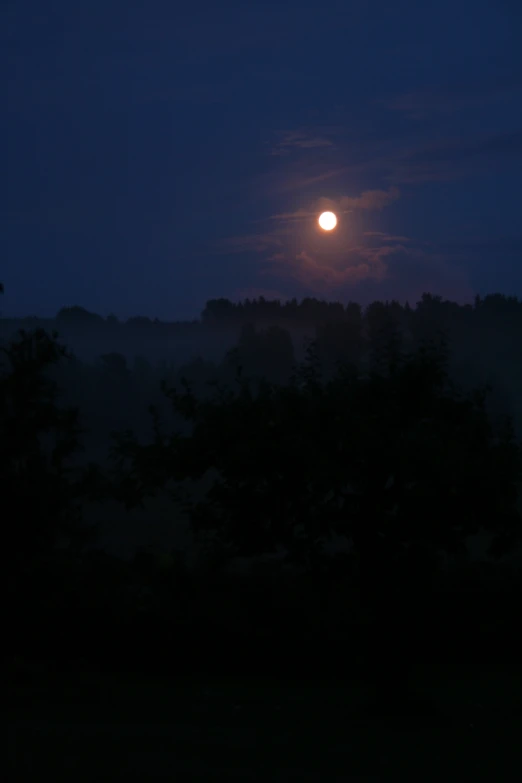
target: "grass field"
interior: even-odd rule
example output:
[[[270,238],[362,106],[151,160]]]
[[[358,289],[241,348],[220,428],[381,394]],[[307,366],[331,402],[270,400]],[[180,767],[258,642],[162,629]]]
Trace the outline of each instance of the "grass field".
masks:
[[[27,781],[169,780],[174,781],[403,781],[516,781],[522,771],[522,678],[519,671],[503,669],[474,670],[426,669],[415,676],[416,691],[431,705],[429,709],[416,708],[411,715],[378,715],[368,709],[373,694],[359,683],[347,681],[299,682],[255,679],[161,678],[111,677],[90,673],[63,676],[35,675],[32,682],[10,686],[9,755],[11,779]]]

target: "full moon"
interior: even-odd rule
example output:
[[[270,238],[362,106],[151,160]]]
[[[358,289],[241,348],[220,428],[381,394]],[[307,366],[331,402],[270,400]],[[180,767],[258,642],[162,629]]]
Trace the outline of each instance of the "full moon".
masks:
[[[329,231],[335,228],[337,224],[337,219],[335,214],[328,211],[321,214],[318,220],[320,227],[325,230]]]

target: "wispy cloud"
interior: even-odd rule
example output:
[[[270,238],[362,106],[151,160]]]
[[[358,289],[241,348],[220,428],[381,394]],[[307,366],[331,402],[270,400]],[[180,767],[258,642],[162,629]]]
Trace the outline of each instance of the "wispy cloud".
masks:
[[[311,185],[329,180],[340,181],[350,178],[378,177],[391,184],[388,191],[367,191],[360,195],[357,208],[361,209],[364,198],[373,204],[379,193],[395,193],[395,187],[406,184],[418,184],[434,182],[449,182],[483,173],[494,166],[496,170],[504,166],[510,166],[514,160],[522,158],[522,129],[518,129],[500,133],[482,133],[475,130],[457,137],[443,138],[428,138],[421,144],[402,143],[398,141],[394,146],[388,145],[388,149],[383,155],[380,151],[381,144],[374,144],[374,154],[368,154],[365,161],[357,163],[348,163],[329,168],[325,167],[316,174],[302,172],[283,172],[280,176],[279,192],[302,190]],[[384,206],[396,199],[383,196]],[[351,201],[345,200],[343,206],[348,207]],[[342,160],[342,150],[338,156]]]
[[[318,129],[310,129],[305,128],[281,132],[278,142],[270,146],[269,154],[273,156],[279,156],[286,155],[293,151],[333,147],[334,142]]]
[[[387,237],[384,244],[370,243],[365,239],[358,244],[348,248],[336,258],[306,249],[294,255],[290,252],[281,251],[263,260],[261,275],[297,286],[308,294],[339,299],[355,299],[363,304],[376,299],[392,299],[418,301],[425,290],[461,301],[472,301],[474,293],[464,255],[458,248],[443,248],[425,243],[417,243],[410,239],[406,242],[393,242],[391,237]]]
[[[280,246],[282,241],[280,236],[274,232],[266,232],[226,238],[216,241],[213,245],[214,252],[221,254],[243,253],[247,252],[262,253]]]
[[[433,142],[419,148],[402,151],[387,162],[387,180],[404,184],[409,183],[413,184],[425,182],[451,181],[466,175],[482,172],[490,166],[505,164],[522,155],[522,129],[510,132],[493,134],[470,134],[469,136]]]
[[[355,298],[362,303],[377,299],[394,298],[415,302],[428,290],[446,297],[472,302],[473,292],[470,277],[474,252],[481,252],[480,244],[471,246],[454,243],[439,244],[414,240],[410,237],[378,231],[364,232],[358,241],[337,244],[334,249],[303,235],[300,246],[296,248],[293,231],[285,233],[276,225],[273,233],[234,238],[229,243],[232,252],[243,252],[256,257],[260,284],[237,293],[240,298],[263,295],[267,298],[284,298],[283,290],[322,297]]]
[[[304,249],[296,254],[287,251],[277,252],[263,261],[263,274],[272,275],[279,279],[288,280],[299,283],[311,291],[325,296],[334,292],[338,287],[347,283],[356,284],[368,279],[382,280],[386,277],[387,269],[385,258],[390,252],[390,248],[372,248],[361,246],[347,249],[335,259],[324,254]]]
[[[396,246],[393,253],[386,258],[387,272],[386,277],[378,280],[370,278],[360,281],[355,291],[349,292],[363,304],[376,300],[393,299],[414,303],[420,300],[423,293],[427,291],[452,300],[471,303],[476,292],[471,279],[469,267],[459,252],[444,252],[437,246],[419,244],[412,247]]]
[[[375,101],[391,110],[403,113],[411,119],[421,120],[435,114],[451,113],[477,107],[484,107],[498,101],[520,100],[522,91],[522,80],[516,79],[500,83],[457,85],[437,89],[412,91]]]
[[[367,190],[357,197],[351,197],[343,196],[340,200],[340,205],[341,209],[355,209],[377,211],[382,209],[397,200],[400,196],[400,192],[397,187],[393,186],[386,190]]]
[[[282,193],[303,190],[318,183],[337,178],[345,174],[349,171],[353,170],[351,166],[343,165],[337,165],[333,167],[327,167],[323,164],[319,166],[307,165],[305,171],[303,166],[297,170],[280,172],[271,175],[271,189],[275,192]],[[317,173],[312,173],[315,169]]]
[[[363,236],[369,238],[369,242],[373,240],[378,243],[383,243],[381,242],[390,243],[407,243],[412,241],[411,239],[405,236],[401,236],[391,235],[387,233],[378,231],[371,231],[367,232],[364,232]]]
[[[357,210],[379,211],[395,201],[400,197],[400,191],[395,187],[391,187],[387,190],[368,190],[355,197],[345,196],[335,199],[323,197],[319,199],[308,209],[301,208],[292,212],[281,213],[270,216],[269,220],[285,223],[303,221],[314,219],[323,210],[331,210],[339,214],[345,214]]]
[[[459,160],[490,154],[508,154],[522,152],[522,130],[517,130],[513,132],[475,136],[446,140],[432,144],[408,155],[407,159],[413,164],[417,163],[432,162],[436,163]]]
[[[363,182],[368,178],[381,181],[395,188],[402,185],[438,182],[450,182],[485,173],[493,167],[497,168],[508,166],[522,157],[522,131],[519,127],[509,131],[484,133],[473,126],[468,133],[464,132],[457,136],[445,138],[430,128],[425,129],[423,142],[402,138],[366,141],[362,150],[354,151],[354,146],[338,137],[333,152],[335,161],[328,155],[328,160],[320,159],[315,155],[297,160],[282,158],[280,164],[262,175],[258,186],[273,193],[304,192],[308,189],[315,190],[323,183],[325,187],[353,181]],[[337,203],[337,209],[375,209],[377,203],[386,205],[397,197],[396,190],[366,191],[357,197],[345,197],[342,203]],[[285,212],[281,219],[291,219]],[[309,215],[303,214],[301,218],[306,219]],[[387,194],[380,197],[379,193]]]

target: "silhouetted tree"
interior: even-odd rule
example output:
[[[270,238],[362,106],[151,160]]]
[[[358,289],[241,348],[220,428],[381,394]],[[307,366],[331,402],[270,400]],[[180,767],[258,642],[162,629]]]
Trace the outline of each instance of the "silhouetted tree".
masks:
[[[74,306],[70,307],[65,307],[60,310],[56,317],[57,324],[63,324],[75,326],[91,326],[103,324],[103,318],[97,314],[88,311],[84,308],[80,306]]]
[[[198,396],[207,396],[219,381],[222,373],[216,364],[199,357],[181,366],[176,374],[176,379],[178,382],[187,381]]]
[[[375,302],[368,306],[365,313],[365,323],[368,342],[370,366],[379,371],[385,371],[391,363],[396,364],[400,362],[403,348],[403,310],[397,302],[390,303]]]
[[[228,353],[224,363],[225,367],[235,370],[237,367],[241,367],[246,376],[253,379],[267,379],[275,383],[282,383],[288,380],[294,365],[294,350],[292,340],[288,331],[277,326],[273,326],[258,332],[253,324],[246,324],[242,328],[238,345]]]
[[[203,323],[227,323],[236,321],[236,307],[230,300],[223,298],[210,300],[206,304],[201,316]]]
[[[149,327],[153,324],[150,318],[143,316],[135,316],[130,318],[126,322],[126,326],[133,327]]]
[[[1,498],[6,514],[9,545],[6,551],[12,564],[26,557],[47,551],[55,545],[60,537],[67,539],[80,533],[79,527],[81,498],[89,486],[88,475],[71,466],[71,459],[81,448],[77,409],[59,407],[56,401],[57,389],[47,372],[52,366],[68,357],[66,350],[56,342],[56,333],[49,335],[41,329],[32,333],[21,331],[18,339],[0,349],[6,360],[0,376],[0,418]]]
[[[350,365],[356,370],[359,366],[363,355],[364,343],[362,332],[362,322],[342,321],[329,322],[317,328],[317,350],[319,355],[324,376],[330,379],[340,364],[345,366]]]
[[[483,392],[461,397],[448,380],[445,356],[429,344],[397,365],[389,358],[393,369],[361,379],[341,369],[329,383],[321,381],[312,344],[307,362],[287,386],[275,386],[265,381],[254,393],[248,380],[238,376],[237,390],[220,388],[212,399],[198,400],[187,383],[183,390],[164,388],[174,407],[193,425],[190,436],[175,434],[142,448],[130,438],[119,449],[131,462],[129,483],[135,496],[153,491],[168,481],[200,478],[212,470],[218,475],[203,500],[189,501],[188,508],[196,534],[209,533],[230,554],[257,555],[285,548],[288,559],[314,570],[324,568],[323,544],[331,534],[346,535],[353,543],[353,556],[364,601],[376,624],[375,650],[388,651],[382,660],[379,653],[373,659],[374,672],[383,671],[380,687],[402,683],[416,650],[412,628],[427,607],[438,552],[465,552],[466,537],[483,529],[493,534],[492,553],[508,550],[520,536],[520,517],[516,509],[517,485],[520,475],[520,453],[511,428],[495,434],[485,412]]]
[[[117,378],[123,380],[127,379],[129,375],[129,371],[127,367],[127,358],[121,354],[114,352],[111,353],[100,355],[100,364],[110,377]]]

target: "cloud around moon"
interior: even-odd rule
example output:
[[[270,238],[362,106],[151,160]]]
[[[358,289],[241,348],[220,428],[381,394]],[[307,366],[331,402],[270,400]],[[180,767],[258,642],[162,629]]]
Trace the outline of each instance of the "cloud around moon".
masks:
[[[299,209],[292,212],[281,213],[269,216],[269,220],[284,222],[290,222],[314,219],[319,212],[330,211],[336,214],[345,214],[356,210],[379,211],[396,201],[400,198],[400,190],[393,186],[386,190],[378,189],[363,191],[359,197],[343,196],[336,199],[324,197],[319,198],[314,206],[309,209]]]

